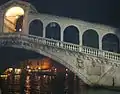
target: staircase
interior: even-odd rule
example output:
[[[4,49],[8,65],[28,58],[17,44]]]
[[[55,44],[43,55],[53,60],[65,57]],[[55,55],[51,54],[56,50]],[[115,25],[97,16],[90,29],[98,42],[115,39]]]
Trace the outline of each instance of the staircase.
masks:
[[[4,24],[7,31],[8,32],[15,32],[17,30],[15,28],[16,26],[13,22],[6,18],[5,17]]]

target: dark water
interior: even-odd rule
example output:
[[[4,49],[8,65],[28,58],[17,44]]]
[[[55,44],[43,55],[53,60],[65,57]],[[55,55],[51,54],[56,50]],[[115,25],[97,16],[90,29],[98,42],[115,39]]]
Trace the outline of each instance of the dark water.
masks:
[[[2,79],[1,80],[0,84],[2,89],[2,94],[120,94],[120,91],[111,90],[102,88],[93,88],[89,87],[85,84],[79,79],[75,76],[72,75],[74,74],[66,74],[60,73],[56,75],[52,75],[38,74],[32,73],[34,74],[20,75],[12,75],[6,78]]]

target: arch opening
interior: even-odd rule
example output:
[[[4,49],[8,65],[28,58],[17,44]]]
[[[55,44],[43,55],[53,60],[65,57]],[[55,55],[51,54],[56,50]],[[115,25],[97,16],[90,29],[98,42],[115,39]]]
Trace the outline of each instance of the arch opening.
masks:
[[[96,48],[100,49],[99,48],[99,36],[97,32],[95,30],[89,29],[90,30],[86,30],[83,35],[82,38],[83,45],[86,46]]]
[[[43,24],[40,20],[36,19],[32,21],[29,26],[29,34],[38,36],[43,37]]]
[[[102,49],[105,50],[113,52],[117,52],[118,54],[119,50],[119,41],[118,37],[114,34],[109,34],[111,33],[104,35],[102,39]]]
[[[62,90],[60,89],[61,94],[64,94],[64,92],[62,91],[66,90],[66,86],[69,93],[73,92],[74,94],[74,91],[73,89],[76,84],[76,82],[74,85],[74,81],[78,82],[79,80],[82,84],[86,85],[83,81],[76,76],[73,72],[63,65],[57,61],[54,61],[53,58],[51,58],[44,56],[43,55],[30,50],[17,48],[9,47],[10,48],[0,49],[0,53],[2,51],[4,55],[0,54],[3,57],[7,55],[9,58],[13,59],[15,57],[20,60],[22,55],[23,58],[24,56],[24,60],[22,62],[18,62],[15,60],[14,59],[14,63],[10,62],[9,63],[9,64],[12,63],[12,65],[14,65],[14,67],[7,67],[5,70],[6,73],[10,71],[8,70],[12,68],[11,72],[12,71],[16,71],[14,72],[20,74],[17,71],[17,69],[20,69],[19,66],[21,66],[21,71],[22,73],[22,67],[24,70],[26,69],[27,74],[23,74],[19,76],[22,77],[22,82],[23,80],[23,76],[25,79],[25,75],[28,78],[27,76],[28,76],[33,79],[31,80],[30,80],[30,84],[29,84],[31,87],[35,87],[36,85],[31,84],[32,81],[34,84],[34,81],[39,83],[41,80],[42,82],[42,86],[44,82],[47,83],[44,88],[46,89],[46,85],[50,92],[54,92],[52,91],[54,89],[56,90],[57,88],[57,92],[54,94],[57,94],[60,87],[64,88]],[[50,69],[43,69],[41,68],[47,66],[51,65],[53,66],[51,67],[50,68]],[[9,76],[9,78],[13,78],[13,74],[12,76]],[[6,52],[7,50],[8,54],[4,53],[5,50]],[[44,90],[43,88],[39,87],[39,89]],[[48,86],[52,86],[52,89],[51,91],[50,87]],[[32,92],[34,92],[34,88],[32,88]],[[15,54],[15,53],[21,53],[16,55]],[[27,78],[27,83],[29,83],[29,82]],[[16,64],[15,66],[15,63],[19,63],[20,64]],[[39,78],[39,80],[36,79]],[[16,82],[19,83],[19,81]],[[10,85],[12,83],[11,81]],[[10,83],[6,84],[9,85],[9,84]],[[53,88],[54,85],[55,88]],[[36,71],[31,71],[34,70]],[[39,84],[40,85],[41,87],[41,84]],[[58,84],[59,82],[59,86]],[[14,85],[13,83],[12,85]],[[72,89],[73,91],[71,91]],[[11,56],[12,55],[14,56]],[[25,60],[26,59],[28,60]],[[44,79],[46,80],[43,80]]]
[[[14,6],[16,7],[12,7],[7,10],[4,16],[4,29],[3,29],[5,33],[19,32],[23,31],[22,30],[23,22],[24,14],[25,16],[24,9],[18,6]]]
[[[39,49],[35,48],[29,48],[29,49],[25,47],[24,46],[24,50],[27,50],[32,51],[36,53],[41,54],[43,56],[50,58],[63,66],[67,68],[77,76],[79,76],[77,77],[83,81],[83,82],[87,84],[92,84],[88,81],[90,80],[87,80],[85,76],[81,73],[80,73],[73,68],[73,66],[63,60],[58,57],[53,55],[53,56],[50,54],[41,50],[41,52]],[[23,46],[18,45],[20,46],[14,45],[15,46],[11,45],[12,46],[8,45],[10,46],[5,46],[8,47],[20,49],[23,49]],[[20,56],[21,59],[21,56],[19,55],[21,54],[16,54],[19,56]],[[14,59],[13,57],[12,59]],[[21,52],[22,52],[22,51],[21,50]],[[16,56],[16,55],[15,54],[15,56]],[[31,56],[32,56],[32,55],[31,54]]]
[[[60,40],[61,36],[61,34],[60,29],[61,29],[58,23],[54,22],[52,22],[48,24],[46,28],[46,38],[55,39],[56,40]]]
[[[74,43],[75,44],[79,44],[80,43],[79,40],[79,31],[77,27],[73,26],[69,26],[67,27],[66,27],[64,31],[63,40],[66,42]]]

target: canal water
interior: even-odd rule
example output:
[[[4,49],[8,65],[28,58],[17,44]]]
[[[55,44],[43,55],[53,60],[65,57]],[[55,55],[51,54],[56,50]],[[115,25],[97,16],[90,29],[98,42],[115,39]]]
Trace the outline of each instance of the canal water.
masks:
[[[67,74],[61,73],[56,74],[56,75],[41,74],[35,73],[31,73],[33,74],[27,74],[15,75],[11,75],[6,78],[1,78],[0,83],[1,88],[2,90],[2,94],[120,94],[120,91],[118,90],[110,90],[110,89],[90,87],[83,83],[77,76],[73,76],[73,74],[71,73]]]

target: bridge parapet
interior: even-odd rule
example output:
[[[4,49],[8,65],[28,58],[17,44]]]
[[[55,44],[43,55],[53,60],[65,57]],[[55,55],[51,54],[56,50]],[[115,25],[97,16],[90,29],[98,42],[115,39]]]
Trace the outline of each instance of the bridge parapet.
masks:
[[[95,84],[103,85],[107,85],[111,86],[113,84],[111,83],[117,83],[115,84],[120,86],[119,80],[120,76],[120,75],[116,75],[120,72],[120,55],[112,52],[105,51],[92,48],[78,45],[70,43],[68,43],[51,39],[41,37],[30,35],[26,35],[18,33],[4,33],[0,34],[0,46],[3,47],[15,47],[28,49],[35,51],[51,58],[62,64],[67,67],[77,75],[86,83],[90,85],[97,85]],[[113,82],[112,78],[116,79],[115,82]],[[110,78],[110,80],[107,79]]]
[[[50,39],[36,36],[32,35],[28,35],[17,33],[4,33],[0,34],[0,39],[9,39],[14,38],[23,39],[27,41],[30,41],[35,43],[42,44],[55,47],[68,50],[75,52],[80,52],[85,54],[94,56],[99,57],[100,57],[112,60],[119,61],[120,59],[120,54],[119,54],[112,52],[101,50],[89,47],[78,45],[74,44],[61,41]]]

